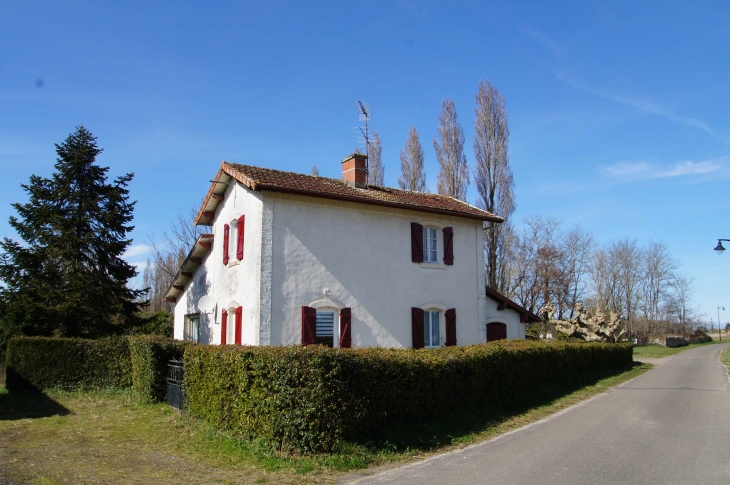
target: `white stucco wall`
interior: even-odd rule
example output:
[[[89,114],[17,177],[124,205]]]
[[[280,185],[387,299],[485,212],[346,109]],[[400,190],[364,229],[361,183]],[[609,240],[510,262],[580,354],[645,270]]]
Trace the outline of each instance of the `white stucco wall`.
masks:
[[[412,342],[411,327],[411,307],[421,307],[428,303],[434,303],[444,308],[455,308],[457,317],[457,341],[459,345],[476,344],[480,339],[480,329],[485,323],[487,302],[484,296],[484,278],[480,277],[482,238],[482,222],[467,219],[361,204],[283,194],[266,194],[273,200],[273,266],[271,284],[271,345],[283,345],[301,343],[301,306],[326,299],[324,292],[329,289],[334,309],[341,304],[352,309],[352,346],[410,347]],[[438,265],[438,269],[411,262],[410,222],[439,227],[452,227],[454,234],[454,266]],[[439,261],[442,257],[443,244],[439,241]]]
[[[197,304],[200,298],[206,294],[211,296],[216,303],[215,315],[201,315],[200,324],[200,343],[219,344],[221,340],[221,309],[242,306],[242,344],[258,344],[260,309],[259,289],[261,277],[262,205],[261,192],[253,192],[238,184],[229,187],[217,209],[215,221],[212,230],[214,241],[212,249],[208,251],[201,265],[194,271],[192,280],[187,283],[183,294],[179,297],[174,310],[174,338],[179,339],[184,338],[185,315],[198,313]],[[224,224],[230,224],[241,215],[245,215],[244,259],[237,261],[235,242],[229,246],[229,265],[223,265],[223,242]],[[228,342],[232,344],[235,315],[229,312],[228,323]]]
[[[506,325],[507,335],[507,339],[525,339],[526,324],[520,322],[520,314],[511,309],[507,308],[501,311],[497,309],[498,303],[490,298],[486,298],[487,315],[483,325],[480,326],[480,337],[479,342],[484,344],[487,340],[486,335],[486,324],[491,323],[502,323]]]

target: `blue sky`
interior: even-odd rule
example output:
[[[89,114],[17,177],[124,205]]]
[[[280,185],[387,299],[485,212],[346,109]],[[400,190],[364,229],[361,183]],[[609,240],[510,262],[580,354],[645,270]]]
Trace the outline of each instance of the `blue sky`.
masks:
[[[489,79],[505,98],[510,121],[510,149],[518,207],[515,220],[534,214],[562,219],[568,227],[578,223],[601,243],[625,237],[666,242],[684,271],[696,277],[695,301],[708,318],[716,319],[718,303],[729,308],[722,321],[730,320],[730,253],[719,258],[712,250],[718,238],[730,238],[728,182],[730,171],[730,3],[724,1],[562,2],[283,2],[40,2],[7,0],[0,7],[0,236],[15,237],[7,222],[12,202],[27,200],[20,186],[33,174],[49,176],[55,159],[54,143],[61,142],[80,123],[92,131],[105,150],[98,162],[110,166],[112,175],[135,172],[131,195],[138,201],[131,261],[144,262],[147,235],[159,236],[178,212],[200,202],[221,160],[308,173],[315,163],[323,176],[340,177],[339,161],[357,145],[351,128],[357,125],[356,100],[371,103],[374,128],[382,134],[386,184],[396,185],[400,152],[411,126],[417,126],[424,147],[429,188],[435,190],[437,164],[432,145],[442,100],[453,96],[467,137],[467,156],[471,164],[475,90],[479,81]],[[477,200],[473,184],[468,201]]]

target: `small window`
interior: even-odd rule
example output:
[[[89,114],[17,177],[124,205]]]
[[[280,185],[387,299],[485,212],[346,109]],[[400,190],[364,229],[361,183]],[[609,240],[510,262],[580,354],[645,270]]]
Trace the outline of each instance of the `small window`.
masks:
[[[238,227],[238,222],[235,218],[230,224],[230,228],[228,236],[229,239],[228,244],[228,255],[231,261],[236,261],[236,255]]]
[[[436,229],[428,227],[423,227],[423,250],[424,262],[433,263],[438,262],[437,255],[437,233]]]
[[[329,347],[334,347],[334,326],[335,316],[333,311],[318,311],[316,317],[316,343],[325,345]]]
[[[185,339],[195,342],[200,342],[200,319],[199,314],[194,314],[192,315],[187,315],[186,318]]]
[[[440,312],[437,310],[428,310],[424,312],[424,346],[428,348],[440,347]]]

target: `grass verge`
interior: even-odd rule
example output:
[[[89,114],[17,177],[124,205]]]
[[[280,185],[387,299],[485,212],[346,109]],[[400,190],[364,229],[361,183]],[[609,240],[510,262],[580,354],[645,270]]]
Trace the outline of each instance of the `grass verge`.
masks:
[[[728,369],[730,372],[730,347],[726,347],[722,352],[720,356],[721,361]]]
[[[635,347],[633,349],[633,359],[650,358],[661,358],[676,354],[683,351],[701,346],[716,344],[721,343],[721,342],[716,341],[697,344],[691,344],[687,346],[671,348],[655,344]]]
[[[588,375],[559,387],[545,387],[510,407],[485,409],[477,413],[456,413],[436,423],[393,426],[372,442],[362,446],[346,445],[331,455],[297,456],[279,454],[258,443],[240,441],[220,434],[207,425],[178,414],[165,405],[143,405],[130,390],[81,393],[51,392],[45,394],[0,392],[0,470],[18,483],[56,484],[65,483],[108,483],[131,484],[182,483],[201,484],[274,483],[330,483],[344,472],[397,462],[405,462],[491,438],[499,434],[538,420],[609,389],[648,370],[650,365],[637,364],[631,370],[611,375]]]

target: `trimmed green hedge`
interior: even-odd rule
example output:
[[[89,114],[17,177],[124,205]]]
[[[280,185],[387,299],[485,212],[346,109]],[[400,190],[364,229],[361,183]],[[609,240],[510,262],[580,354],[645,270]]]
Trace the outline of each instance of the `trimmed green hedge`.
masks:
[[[357,441],[392,420],[429,420],[455,409],[476,409],[488,404],[508,403],[520,398],[525,392],[545,384],[561,382],[584,373],[630,367],[632,362],[632,345],[624,344],[501,341],[484,345],[415,350],[370,348],[366,349],[329,349],[321,346],[259,347],[222,346],[192,346],[185,349],[186,410],[220,429],[243,438],[261,438],[280,449],[307,452],[329,452],[341,441]]]
[[[158,336],[129,337],[132,372],[132,385],[139,396],[146,402],[165,402],[167,389],[166,387],[167,365],[171,359],[182,359],[184,350],[191,342],[180,341]]]
[[[6,387],[10,390],[62,388],[67,390],[114,387],[122,388],[131,386],[131,364],[128,340],[125,336],[93,340],[73,338],[25,337],[11,338],[7,345],[6,366]]]

